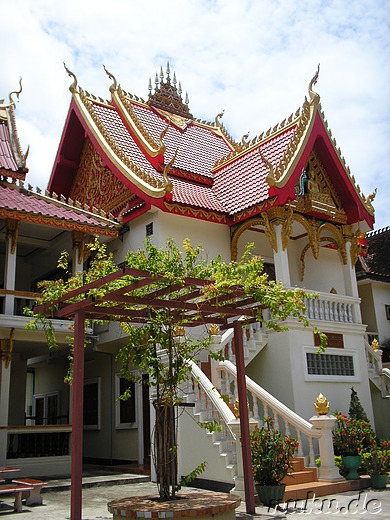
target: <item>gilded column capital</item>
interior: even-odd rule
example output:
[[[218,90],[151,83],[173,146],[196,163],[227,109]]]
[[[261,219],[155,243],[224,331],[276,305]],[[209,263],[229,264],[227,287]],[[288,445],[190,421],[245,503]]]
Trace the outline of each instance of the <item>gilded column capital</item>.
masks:
[[[271,246],[276,253],[278,252],[277,240],[275,230],[272,222],[271,221],[267,212],[262,212],[261,215],[263,219],[264,223],[264,231],[271,245]]]
[[[6,232],[7,240],[11,239],[12,240],[11,247],[11,254],[14,254],[16,249],[17,240],[18,236],[19,222],[18,220],[8,219],[6,221]]]
[[[73,249],[77,249],[78,253],[78,264],[80,264],[80,266],[84,259],[85,235],[86,236],[84,232],[78,231],[73,231],[72,234],[72,247]]]
[[[10,333],[10,337],[8,338],[4,338],[0,339],[1,360],[5,362],[5,368],[7,369],[9,366],[11,361],[13,346],[13,340],[15,329],[11,327]]]

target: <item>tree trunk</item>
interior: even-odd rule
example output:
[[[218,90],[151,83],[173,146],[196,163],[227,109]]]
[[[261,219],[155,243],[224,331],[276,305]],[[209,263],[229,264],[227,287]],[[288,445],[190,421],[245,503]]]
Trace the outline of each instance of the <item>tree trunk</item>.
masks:
[[[157,481],[161,501],[168,501],[175,497],[175,490],[177,483],[177,449],[175,441],[175,412],[174,407],[165,404],[161,406],[157,400],[153,403],[156,411],[155,437],[154,441],[155,443],[156,463]]]

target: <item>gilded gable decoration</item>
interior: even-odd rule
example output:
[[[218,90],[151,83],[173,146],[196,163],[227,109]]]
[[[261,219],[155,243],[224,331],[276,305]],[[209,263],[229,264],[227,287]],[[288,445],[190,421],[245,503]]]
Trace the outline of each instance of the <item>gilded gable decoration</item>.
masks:
[[[272,224],[268,215],[267,212],[262,212],[261,215],[263,219],[264,225],[264,231],[271,245],[271,246],[276,253],[278,252],[277,242],[275,230],[273,224]]]
[[[13,348],[13,339],[15,331],[15,330],[16,329],[12,328],[10,330],[10,334],[9,338],[1,338],[0,341],[1,360],[5,362],[5,368],[8,369],[11,361]]]
[[[71,198],[78,201],[82,204],[86,204],[88,207],[95,206],[103,210],[108,213],[118,213],[127,202],[136,198],[134,194],[104,165],[99,155],[94,148],[91,141],[87,139],[84,146],[77,175],[71,191]]]
[[[347,219],[345,212],[341,207],[341,203],[336,192],[331,183],[315,151],[311,150],[307,164],[298,181],[296,188],[297,199],[295,205],[296,211],[308,214],[314,213],[326,216],[333,221],[345,224]]]

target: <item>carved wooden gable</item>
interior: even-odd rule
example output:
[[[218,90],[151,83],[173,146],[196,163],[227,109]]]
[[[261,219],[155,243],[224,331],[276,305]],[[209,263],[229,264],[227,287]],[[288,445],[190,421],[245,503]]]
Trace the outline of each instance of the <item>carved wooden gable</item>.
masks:
[[[127,188],[108,168],[104,166],[101,158],[94,148],[91,141],[87,139],[84,146],[78,171],[71,192],[71,198],[91,207],[93,206],[106,212],[117,215],[126,204],[136,198],[132,191]]]
[[[346,215],[341,205],[340,199],[330,181],[328,176],[315,151],[312,149],[307,164],[301,175],[296,187],[296,211],[307,214],[320,217],[338,223],[344,224],[348,221]]]

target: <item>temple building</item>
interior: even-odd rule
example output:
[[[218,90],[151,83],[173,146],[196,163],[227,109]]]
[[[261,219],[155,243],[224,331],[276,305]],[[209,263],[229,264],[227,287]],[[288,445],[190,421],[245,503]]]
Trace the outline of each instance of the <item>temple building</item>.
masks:
[[[365,252],[365,234],[374,228],[374,194],[363,195],[330,130],[315,89],[319,69],[310,82],[303,104],[279,123],[250,140],[247,135],[237,142],[222,124],[223,112],[210,121],[201,121],[191,114],[187,94],[183,102],[182,87],[169,67],[150,82],[147,101],[124,90],[110,71],[109,101],[81,89],[74,73],[66,69],[71,79],[71,102],[51,175],[44,194],[25,187],[26,161],[18,143],[14,115],[14,101],[0,105],[1,159],[0,207],[2,226],[3,313],[0,318],[2,345],[0,431],[7,449],[0,453],[0,463],[22,466],[28,474],[30,461],[39,454],[24,447],[40,432],[62,433],[59,442],[64,450],[71,428],[68,423],[70,389],[62,383],[66,370],[66,334],[69,323],[60,319],[56,325],[63,348],[49,353],[42,333],[23,330],[27,319],[18,315],[23,300],[34,301],[37,281],[57,276],[56,260],[64,247],[71,254],[73,271],[80,271],[88,261],[85,245],[95,236],[106,242],[118,265],[123,262],[127,251],[141,248],[146,237],[160,247],[172,236],[179,245],[187,238],[194,244],[202,243],[206,260],[219,255],[227,261],[240,259],[248,243],[254,243],[254,253],[263,257],[267,274],[289,288],[297,287],[319,294],[317,299],[307,301],[308,329],[290,318],[287,332],[278,333],[263,326],[249,327],[244,334],[245,367],[251,382],[249,400],[251,417],[257,419],[271,412],[282,427],[300,437],[300,454],[312,466],[318,453],[317,434],[308,421],[314,413],[313,403],[321,392],[328,398],[332,410],[348,411],[352,385],[377,433],[389,437],[389,391],[390,371],[382,366],[381,351],[372,347],[360,299],[365,299],[364,288],[357,283],[355,265]],[[114,325],[91,325],[85,367],[84,460],[104,464],[143,463],[150,453],[150,408],[147,381],[135,385],[129,402],[116,400],[126,387],[115,355],[126,340],[122,330]],[[233,430],[225,424],[220,438],[212,437],[186,420],[186,412],[179,427],[180,474],[184,475],[205,459],[209,462],[203,479],[237,486],[237,462]],[[235,401],[234,345],[231,329],[219,336],[227,360],[216,366],[205,356],[185,393],[195,404],[193,416],[227,418],[226,403],[215,403],[209,396],[210,388],[218,388]],[[327,351],[319,357],[315,327],[328,335]],[[44,456],[48,471],[55,471],[55,458],[68,461],[61,450]],[[378,333],[372,320],[369,333]]]

